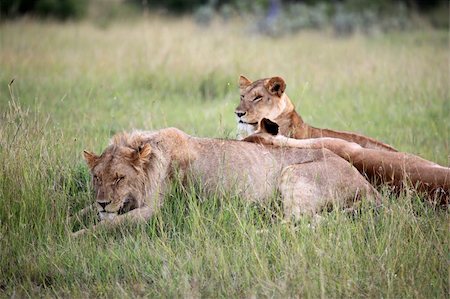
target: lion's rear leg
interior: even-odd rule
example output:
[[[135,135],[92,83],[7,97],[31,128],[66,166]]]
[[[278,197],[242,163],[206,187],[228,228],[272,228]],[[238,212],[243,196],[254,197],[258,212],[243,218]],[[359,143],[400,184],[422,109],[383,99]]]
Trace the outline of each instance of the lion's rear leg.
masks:
[[[380,196],[370,183],[348,162],[338,157],[328,157],[320,161],[302,164],[296,164],[284,168],[280,177],[279,185],[279,189],[283,198],[285,217],[289,218],[293,216],[297,218],[303,215],[313,215],[319,212],[325,207],[331,204],[343,207],[351,207],[353,203],[363,197],[379,202]]]

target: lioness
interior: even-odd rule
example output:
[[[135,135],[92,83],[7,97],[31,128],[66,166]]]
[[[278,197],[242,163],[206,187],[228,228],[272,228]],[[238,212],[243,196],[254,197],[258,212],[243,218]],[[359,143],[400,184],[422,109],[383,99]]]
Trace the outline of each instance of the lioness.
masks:
[[[297,113],[293,104],[285,92],[286,84],[283,78],[279,77],[268,78],[257,80],[253,82],[241,75],[239,79],[240,97],[240,103],[235,110],[237,117],[240,134],[239,138],[241,139],[255,132],[259,123],[262,118],[267,118],[279,125],[280,134],[297,139],[328,137],[338,138],[356,143],[366,148],[377,149],[389,151],[397,151],[389,145],[371,138],[356,133],[326,129],[321,129],[313,127],[304,122],[299,114]]]
[[[237,192],[243,199],[256,202],[263,202],[269,198],[277,191],[281,193],[285,217],[298,217],[303,214],[314,214],[330,203],[337,203],[343,206],[349,205],[362,196],[379,201],[379,194],[348,162],[327,150],[319,150],[267,147],[243,141],[200,138],[192,137],[173,127],[154,132],[136,132],[116,135],[106,149],[100,156],[84,150],[84,157],[91,171],[96,200],[96,207],[101,221],[95,227],[118,224],[126,220],[144,221],[151,217],[162,203],[169,186],[176,179],[185,185],[195,181],[200,183],[203,191],[208,194],[220,192]],[[87,230],[80,230],[75,235],[83,234]]]
[[[328,149],[351,163],[362,173],[366,175],[372,182],[386,184],[395,186],[397,190],[401,190],[405,183],[414,187],[419,191],[426,193],[429,200],[443,204],[448,204],[450,197],[450,168],[445,167],[411,154],[400,152],[388,152],[377,149],[370,149],[364,148],[358,144],[340,139],[327,137],[312,139],[295,139],[283,136],[278,134],[279,128],[277,124],[267,119],[263,118],[256,133],[245,138],[244,141],[253,142],[270,146],[290,147],[294,147],[306,149]]]

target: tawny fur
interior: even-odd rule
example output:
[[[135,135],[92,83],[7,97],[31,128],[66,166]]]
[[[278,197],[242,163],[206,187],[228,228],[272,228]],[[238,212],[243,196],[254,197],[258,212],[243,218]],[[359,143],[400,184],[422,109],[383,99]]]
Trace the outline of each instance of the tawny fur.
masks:
[[[244,76],[240,76],[239,83],[241,100],[235,111],[238,118],[238,129],[240,132],[239,138],[241,139],[255,132],[258,124],[262,118],[266,118],[278,124],[280,128],[280,134],[297,139],[302,139],[328,137],[339,138],[347,141],[354,142],[365,148],[377,149],[389,151],[396,151],[393,147],[380,141],[374,139],[357,133],[316,128],[311,126],[304,122],[300,115],[296,112],[295,107],[285,92],[286,84],[283,78],[279,77],[266,78],[257,80],[253,82],[248,79]]]
[[[441,166],[432,162],[411,154],[399,152],[389,152],[381,150],[364,148],[357,144],[340,139],[334,138],[328,138],[306,139],[300,140],[287,137],[280,135],[275,136],[269,133],[266,127],[268,120],[263,119],[257,132],[243,140],[269,146],[292,147],[307,149],[328,149],[348,161],[353,165],[372,182],[376,184],[385,184],[394,186],[399,192],[405,186],[413,187],[420,192],[426,193],[428,200],[448,205],[450,193],[450,168]],[[269,125],[274,125],[271,121]]]
[[[277,192],[281,194],[286,217],[298,217],[305,214],[315,214],[330,203],[335,203],[341,206],[350,206],[362,196],[379,201],[379,194],[349,163],[326,149],[309,149],[269,147],[242,141],[199,138],[192,137],[174,127],[154,132],[134,132],[130,134],[121,134],[114,137],[109,147],[99,156],[85,150],[84,155],[92,174],[98,212],[102,220],[94,229],[100,226],[112,226],[128,220],[135,221],[144,221],[150,218],[161,205],[172,182],[179,180],[184,186],[196,182],[206,194],[234,193],[246,200],[263,203]],[[83,234],[87,230],[81,230],[74,235]]]

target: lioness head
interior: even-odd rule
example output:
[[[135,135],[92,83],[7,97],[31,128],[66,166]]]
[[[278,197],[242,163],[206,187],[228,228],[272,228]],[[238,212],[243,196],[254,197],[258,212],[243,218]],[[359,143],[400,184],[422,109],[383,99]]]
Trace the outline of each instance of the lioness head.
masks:
[[[84,151],[84,157],[91,171],[93,187],[95,193],[96,205],[100,219],[111,219],[118,215],[125,213],[142,205],[147,194],[146,185],[148,178],[147,169],[152,159],[152,147],[147,143],[140,143],[130,144],[124,141],[127,137],[123,134],[115,138],[111,145],[99,156],[91,152]]]
[[[253,82],[241,75],[239,79],[240,97],[240,102],[235,111],[237,117],[239,130],[245,135],[253,133],[257,128],[258,124],[262,118],[275,119],[283,112],[286,107],[286,104],[283,97],[286,86],[284,79],[280,77],[276,77],[261,79]]]

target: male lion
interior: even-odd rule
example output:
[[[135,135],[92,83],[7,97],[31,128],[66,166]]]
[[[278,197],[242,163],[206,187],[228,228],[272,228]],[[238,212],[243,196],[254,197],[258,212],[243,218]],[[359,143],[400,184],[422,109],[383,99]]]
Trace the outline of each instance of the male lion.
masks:
[[[298,217],[304,214],[314,214],[332,202],[346,207],[362,196],[379,201],[379,194],[348,162],[327,150],[267,147],[252,143],[241,141],[200,138],[193,137],[175,128],[168,128],[153,132],[136,132],[116,135],[110,144],[100,156],[84,150],[84,157],[91,171],[96,200],[96,207],[101,221],[94,227],[115,225],[127,220],[144,221],[150,218],[161,205],[172,181],[178,180],[184,185],[199,181],[202,190],[208,194],[220,192],[237,192],[243,199],[256,202],[264,202],[276,192],[280,192],[286,217]],[[79,235],[87,231],[82,229],[74,234]]]
[[[417,190],[426,194],[428,199],[435,202],[448,205],[450,197],[450,168],[441,166],[437,164],[414,155],[408,153],[398,152],[389,152],[377,149],[370,149],[364,148],[358,144],[336,138],[322,137],[324,138],[306,139],[300,140],[278,135],[279,128],[277,124],[267,119],[263,118],[256,133],[245,138],[244,141],[253,142],[269,146],[292,147],[307,149],[327,149],[353,164],[361,173],[365,175],[373,182],[386,184],[395,186],[397,190],[401,190],[405,184],[413,186]]]
[[[396,151],[393,147],[377,140],[356,133],[326,129],[321,129],[310,126],[302,120],[301,116],[297,113],[293,104],[285,92],[286,84],[283,78],[279,77],[268,78],[257,80],[253,82],[241,75],[239,79],[240,95],[240,103],[235,110],[238,120],[238,127],[241,139],[255,132],[259,123],[262,118],[267,118],[279,125],[280,134],[297,139],[328,137],[338,138],[356,143],[366,148],[386,150],[387,151]]]

